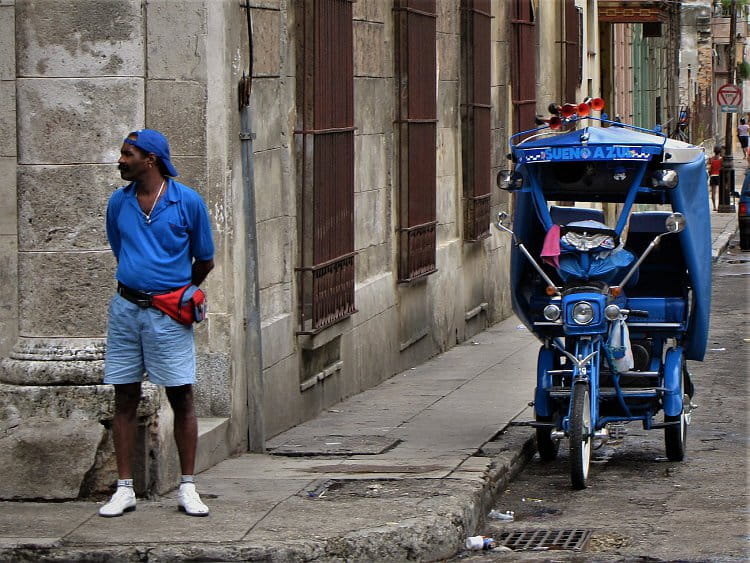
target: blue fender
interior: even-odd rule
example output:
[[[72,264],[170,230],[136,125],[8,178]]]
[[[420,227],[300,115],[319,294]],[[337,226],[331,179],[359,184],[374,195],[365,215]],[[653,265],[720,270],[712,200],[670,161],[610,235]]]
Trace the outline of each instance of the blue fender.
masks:
[[[664,386],[666,390],[664,396],[664,413],[668,416],[678,416],[682,413],[683,405],[682,381],[683,373],[683,347],[669,348],[666,353],[664,365]]]
[[[536,416],[548,417],[553,415],[547,389],[552,386],[552,378],[549,374],[549,370],[553,369],[554,353],[553,349],[542,346],[539,351],[537,366],[537,384],[534,397],[534,405]]]

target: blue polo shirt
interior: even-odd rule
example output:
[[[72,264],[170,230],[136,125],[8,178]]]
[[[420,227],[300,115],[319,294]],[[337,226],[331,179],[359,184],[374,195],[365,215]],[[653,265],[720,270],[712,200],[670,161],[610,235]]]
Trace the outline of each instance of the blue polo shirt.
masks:
[[[183,286],[191,282],[193,260],[205,261],[213,259],[214,247],[208,210],[200,195],[190,188],[169,178],[163,194],[152,211],[150,225],[136,198],[135,182],[115,191],[110,198],[107,206],[106,229],[109,242],[117,261],[116,279],[129,288],[144,291],[161,291]]]

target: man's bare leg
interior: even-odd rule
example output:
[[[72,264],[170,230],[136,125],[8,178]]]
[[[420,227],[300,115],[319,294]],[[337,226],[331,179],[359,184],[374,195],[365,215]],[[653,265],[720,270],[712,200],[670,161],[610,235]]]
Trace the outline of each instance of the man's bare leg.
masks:
[[[174,434],[178,449],[182,474],[181,483],[178,493],[178,508],[192,516],[205,516],[209,515],[209,509],[201,500],[193,482],[197,444],[197,419],[195,413],[193,388],[191,384],[175,387],[167,387],[167,395],[175,415]]]
[[[166,388],[167,396],[174,413],[174,435],[180,459],[181,470],[183,475],[193,475],[194,473],[197,444],[197,419],[195,415],[193,385],[184,385]]]
[[[110,501],[99,509],[99,515],[106,517],[117,517],[128,511],[135,510],[136,502],[133,486],[133,460],[135,448],[137,429],[137,411],[141,393],[141,384],[139,382],[130,384],[115,384],[115,411],[112,429],[118,473],[118,479],[117,488]]]
[[[141,382],[115,385],[115,412],[113,420],[113,435],[119,479],[133,479],[133,460],[135,448],[137,429],[137,410],[141,395]]]

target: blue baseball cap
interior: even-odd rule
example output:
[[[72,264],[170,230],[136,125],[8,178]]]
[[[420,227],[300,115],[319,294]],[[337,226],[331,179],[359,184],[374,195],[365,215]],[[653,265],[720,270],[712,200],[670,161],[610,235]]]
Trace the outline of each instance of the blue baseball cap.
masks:
[[[152,153],[158,157],[163,163],[169,175],[173,177],[178,176],[178,173],[171,161],[169,144],[165,136],[158,131],[151,129],[142,129],[131,132],[123,142],[135,146],[148,153]],[[131,138],[134,135],[135,139]]]

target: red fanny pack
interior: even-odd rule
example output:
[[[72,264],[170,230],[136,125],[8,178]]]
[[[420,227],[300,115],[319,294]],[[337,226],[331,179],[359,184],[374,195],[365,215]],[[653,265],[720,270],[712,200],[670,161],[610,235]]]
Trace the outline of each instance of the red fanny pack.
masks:
[[[160,310],[182,324],[189,325],[200,322],[205,318],[206,302],[205,293],[195,285],[189,284],[177,290],[163,295],[152,295],[152,306]]]

